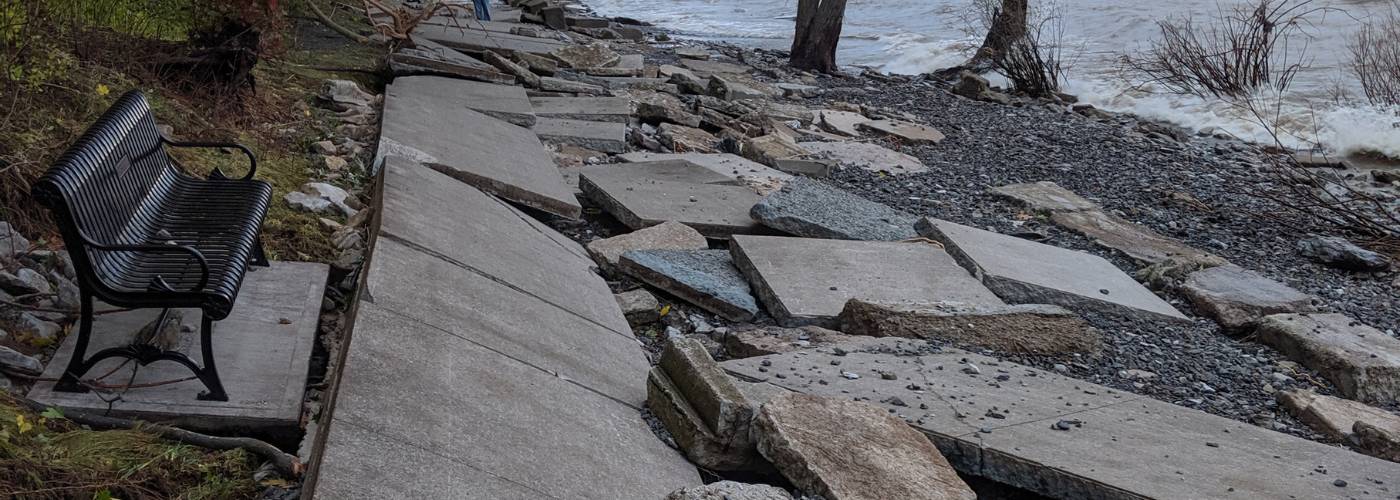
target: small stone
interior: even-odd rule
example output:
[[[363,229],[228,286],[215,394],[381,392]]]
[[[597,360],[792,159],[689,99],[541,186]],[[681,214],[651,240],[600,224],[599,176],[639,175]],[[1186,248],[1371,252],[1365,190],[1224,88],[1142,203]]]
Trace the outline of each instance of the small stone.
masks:
[[[327,169],[331,171],[340,171],[344,169],[348,166],[348,162],[344,157],[336,156],[324,156],[324,163]]]
[[[979,375],[982,371],[976,365],[971,363],[966,363],[962,369],[962,372],[967,374],[974,375]]]
[[[660,307],[659,301],[648,291],[640,288],[614,295],[616,300],[622,310],[630,325],[635,326],[653,323],[660,319],[659,311]]]
[[[36,376],[41,374],[43,370],[43,364],[37,359],[33,357],[25,355],[7,347],[0,346],[0,366],[9,371],[15,372],[24,375],[31,375]]]
[[[842,371],[841,374],[844,378],[851,380],[855,380],[860,378],[860,375],[852,372]]]
[[[313,143],[312,148],[313,151],[319,154],[328,156],[337,154],[338,150],[334,143],[329,140],[324,140]]]
[[[15,295],[48,294],[52,292],[51,284],[40,274],[32,269],[26,268],[21,268],[16,272],[12,274],[8,272],[0,271],[0,290]]]
[[[16,255],[26,251],[30,248],[31,243],[6,222],[0,220],[0,259],[5,259],[12,258]]]
[[[1333,481],[1333,485],[1337,487],[1345,487],[1348,485],[1347,481],[1346,481],[1342,479],[1337,479]]]

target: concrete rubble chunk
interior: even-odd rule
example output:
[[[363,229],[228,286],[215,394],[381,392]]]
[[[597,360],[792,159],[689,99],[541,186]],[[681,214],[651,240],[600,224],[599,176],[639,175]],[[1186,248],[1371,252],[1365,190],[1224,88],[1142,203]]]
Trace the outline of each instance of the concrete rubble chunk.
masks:
[[[778,83],[776,87],[783,92],[783,96],[791,98],[804,98],[818,96],[821,92],[821,88],[816,86],[792,83]]]
[[[962,480],[939,450],[924,436],[882,408],[851,400],[789,393],[762,404],[755,426],[759,451],[777,467],[783,475],[804,491],[831,500],[923,499],[934,500],[972,500],[978,497]]]
[[[601,96],[609,95],[609,90],[601,86],[582,82],[553,77],[540,77],[539,82],[539,89],[542,91],[580,94],[584,95]]]
[[[703,250],[708,248],[707,239],[696,230],[679,222],[670,221],[642,229],[633,232],[591,242],[587,246],[588,252],[604,271],[611,272],[615,271],[622,253],[634,250]]]
[[[554,76],[559,70],[559,62],[553,59],[543,56],[520,52],[512,54],[511,60],[521,65],[526,68],[531,72],[540,76]]]
[[[684,223],[708,237],[723,238],[732,234],[760,232],[764,229],[750,218],[748,211],[761,198],[751,188],[739,185],[731,178],[681,160],[584,167],[580,172],[580,188],[584,194],[625,225],[635,230],[670,221]]]
[[[402,46],[387,58],[389,69],[397,76],[410,76],[423,74],[449,76],[500,84],[512,84],[517,80],[513,74],[501,72],[494,66],[460,52],[427,39],[414,40],[414,46]]]
[[[1263,317],[1255,331],[1258,341],[1276,348],[1290,359],[1318,372],[1335,384],[1340,392],[1350,398],[1373,404],[1400,404],[1400,341],[1384,332],[1358,322],[1344,315],[1335,314],[1279,314]]]
[[[1357,498],[1362,488],[1334,486],[1337,480],[1364,487],[1376,498],[1395,496],[1394,487],[1373,484],[1372,479],[1400,477],[1400,465],[1255,425],[988,356],[952,348],[930,349],[925,341],[886,338],[857,349],[822,348],[721,362],[721,366],[738,380],[752,401],[759,403],[787,391],[872,403],[930,438],[957,471],[1053,498],[1095,498],[1119,500],[1151,498],[1282,498],[1335,499]],[[1390,488],[1389,494],[1374,495],[1381,486]],[[1328,474],[1317,472],[1324,463]]]
[[[867,130],[886,135],[894,136],[910,144],[937,144],[945,138],[944,134],[933,128],[919,124],[896,120],[876,120],[858,124],[861,129]]]
[[[661,143],[677,153],[685,153],[689,152],[710,154],[719,152],[717,148],[718,138],[704,130],[672,123],[662,123],[659,128],[658,136]]]
[[[1380,458],[1395,461],[1400,458],[1400,427],[1400,416],[1362,403],[1302,390],[1293,390],[1278,393],[1278,402],[1297,418],[1319,432],[1337,441],[1346,442],[1359,451]],[[1358,426],[1374,429],[1370,434],[1384,437],[1379,440],[1362,440],[1352,439]]]
[[[556,144],[577,146],[608,153],[620,153],[626,150],[626,127],[625,123],[576,120],[556,118],[538,118],[533,129],[537,136],[545,142]]]
[[[822,130],[847,137],[857,137],[861,135],[859,126],[872,120],[859,113],[849,111],[831,110],[819,110],[817,114],[817,124]]]
[[[780,161],[788,159],[803,157],[809,153],[790,139],[779,134],[769,134],[763,136],[744,139],[742,150],[744,156],[754,161],[781,169]]]
[[[568,45],[554,51],[551,55],[571,68],[579,69],[612,67],[620,61],[621,56],[612,50],[607,44],[599,43],[585,45]]]
[[[1314,236],[1299,241],[1297,245],[1300,253],[1328,266],[1345,270],[1361,272],[1377,272],[1387,270],[1391,265],[1391,259],[1386,256],[1360,247],[1341,237]]]
[[[616,156],[623,162],[635,163],[652,161],[683,160],[736,180],[745,185],[754,187],[761,193],[772,192],[794,176],[733,154],[723,153],[718,154],[686,153],[667,154],[646,152],[633,152]]]
[[[917,299],[991,305],[1001,305],[1001,301],[959,266],[950,256],[934,245],[923,243],[874,242],[744,235],[736,235],[730,245],[735,265],[749,281],[760,300],[780,325],[789,327],[816,325],[831,328],[836,326],[838,316],[850,298],[878,302],[899,302]]]
[[[1212,267],[1227,264],[1224,259],[1192,247],[1181,242],[1164,236],[1148,228],[1098,210],[1063,211],[1052,214],[1051,218],[1056,224],[1091,238],[1099,245],[1116,250],[1142,263],[1155,264],[1170,261],[1199,264],[1203,267]]]
[[[687,457],[702,467],[721,471],[761,470],[765,467],[752,442],[750,433],[755,407],[733,381],[710,356],[704,344],[692,339],[672,338],[665,345],[657,365],[648,375],[648,406],[670,433]]]
[[[641,288],[617,294],[614,296],[628,321],[629,325],[635,326],[653,323],[659,320],[660,303],[651,293]]]
[[[841,331],[854,335],[951,341],[957,344],[1006,352],[1033,354],[1096,353],[1102,345],[1100,333],[1075,314],[1059,306],[1039,304],[1001,305],[974,305],[958,303],[914,301],[882,304],[853,299],[847,302],[839,317]]]
[[[781,91],[770,88],[765,84],[754,80],[735,76],[723,76],[718,75],[711,77],[707,89],[710,96],[731,101],[742,100],[763,99],[781,95]]]
[[[393,86],[396,91],[403,93],[414,93],[437,97],[445,100],[453,105],[462,106],[521,127],[532,127],[537,121],[528,97],[524,89],[513,85],[500,85],[431,76],[415,76],[395,79]]]
[[[813,156],[832,159],[841,165],[860,168],[874,172],[884,172],[890,174],[922,173],[930,170],[918,158],[898,152],[877,144],[860,142],[799,142],[798,146],[807,151]]]
[[[658,75],[663,78],[670,78],[676,74],[682,74],[692,80],[698,81],[701,79],[688,69],[672,65],[661,65],[658,69]]]
[[[896,241],[917,237],[914,227],[917,217],[806,178],[793,178],[782,188],[765,197],[750,210],[751,217],[766,226],[801,237],[853,240]]]
[[[694,72],[703,77],[708,75],[739,74],[744,74],[750,71],[751,67],[743,65],[719,61],[684,59],[680,63],[682,66]]]
[[[733,359],[739,359],[794,351],[819,347],[828,347],[836,345],[851,345],[861,341],[860,337],[844,334],[837,331],[815,326],[807,326],[796,328],[787,328],[772,326],[740,331],[734,331],[724,335],[723,344],[726,355]]]
[[[626,54],[620,56],[618,62],[611,66],[605,67],[588,68],[584,70],[586,74],[595,76],[608,77],[641,77],[644,72],[645,61],[643,54]]]
[[[1123,316],[1188,321],[1184,315],[1106,260],[1094,255],[1043,244],[932,218],[923,218],[915,226],[921,235],[939,241],[962,266],[980,278],[983,283],[1005,301],[1015,304],[1054,304],[1079,312],[1087,310]]]
[[[758,305],[750,290],[749,284],[734,266],[728,251],[722,250],[635,250],[623,253],[619,265],[624,272],[650,285],[731,321],[750,321],[758,312]]]
[[[0,346],[0,367],[7,371],[18,373],[23,375],[38,376],[43,372],[44,365],[38,359],[23,354],[7,347]]]
[[[540,55],[548,55],[561,48],[569,46],[568,43],[553,39],[525,36],[502,32],[474,29],[470,26],[461,26],[421,24],[413,32],[413,37],[427,39],[452,48],[475,54],[491,51],[506,55],[522,52]]]
[[[568,218],[577,218],[581,213],[581,207],[555,166],[552,157],[532,131],[468,109],[461,102],[467,91],[453,98],[422,91],[409,90],[406,80],[434,77],[409,77],[398,79],[387,89],[378,151],[379,159],[389,156],[404,157],[424,164],[484,191],[524,205]],[[462,134],[461,130],[472,130],[471,134]]]
[[[630,104],[626,98],[614,97],[559,97],[529,98],[536,116],[554,118],[576,120],[585,120],[597,122],[609,122],[626,123],[631,113]]]
[[[699,47],[693,47],[685,46],[683,47],[678,47],[673,51],[677,56],[684,59],[701,60],[708,60],[712,57],[709,52]]]
[[[686,488],[672,492],[663,500],[793,500],[793,498],[786,490],[765,484],[748,484],[725,480],[705,485]]]
[[[490,51],[486,51],[483,55],[483,60],[494,67],[513,76],[523,85],[530,88],[541,88],[541,77],[533,72],[529,69],[518,64],[505,57]]]
[[[1228,331],[1238,332],[1247,331],[1264,317],[1272,314],[1314,311],[1312,297],[1276,281],[1269,279],[1258,273],[1235,265],[1224,265],[1194,272],[1188,275],[1180,290],[1202,314],[1213,318]]]
[[[636,105],[636,115],[642,122],[651,124],[672,123],[694,128],[700,126],[701,118],[697,115],[686,110],[685,104],[678,98],[668,94],[656,92],[642,92],[634,94]]]
[[[1036,182],[1006,185],[991,188],[991,192],[1001,196],[1018,202],[1032,210],[1044,212],[1098,210],[1098,205],[1051,181],[1040,181]]]

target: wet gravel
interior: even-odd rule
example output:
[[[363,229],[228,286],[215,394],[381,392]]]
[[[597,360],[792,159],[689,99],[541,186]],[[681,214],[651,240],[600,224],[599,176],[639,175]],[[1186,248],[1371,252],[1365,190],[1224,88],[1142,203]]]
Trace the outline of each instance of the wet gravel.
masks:
[[[1051,180],[1103,206],[1106,210],[1318,297],[1317,305],[1328,312],[1340,312],[1394,335],[1400,326],[1400,273],[1348,273],[1319,265],[1298,254],[1296,243],[1312,234],[1337,234],[1335,230],[1250,193],[1270,188],[1273,178],[1262,170],[1259,150],[1244,143],[1195,137],[1183,143],[1166,136],[1143,134],[1133,116],[1115,116],[1101,122],[1068,111],[1062,106],[1035,105],[1009,106],[970,101],[953,95],[927,82],[821,79],[828,93],[807,103],[812,108],[837,101],[907,112],[948,135],[941,144],[924,146],[885,145],[920,158],[931,170],[927,173],[887,177],[859,169],[842,169],[826,181],[861,196],[911,212],[1005,233],[1038,233],[1047,236],[1046,243],[1099,254],[1130,274],[1140,267],[1134,261],[988,193],[991,186]],[[1327,394],[1335,393],[1334,387],[1315,373],[1297,366],[1266,345],[1226,336],[1212,320],[1199,318],[1188,326],[1087,314],[1086,319],[1106,335],[1102,355],[1046,357],[1005,356],[1015,361],[1057,371],[1081,379],[1313,439],[1322,439],[1276,406],[1276,391],[1308,387]],[[1181,295],[1168,291],[1162,296],[1188,315],[1192,309]]]

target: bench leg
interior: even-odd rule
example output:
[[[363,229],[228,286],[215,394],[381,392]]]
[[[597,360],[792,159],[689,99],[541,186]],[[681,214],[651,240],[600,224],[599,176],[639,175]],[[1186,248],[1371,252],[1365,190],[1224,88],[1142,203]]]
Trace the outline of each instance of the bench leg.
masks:
[[[89,291],[81,290],[81,309],[78,336],[73,352],[65,370],[55,387],[55,391],[68,392],[88,392],[88,388],[80,383],[79,380],[92,366],[84,362],[93,324],[93,297]]]
[[[223,387],[217,371],[212,348],[212,332],[213,324],[207,315],[202,315],[201,342],[201,349],[203,368],[195,370],[195,374],[206,387],[207,391],[201,392],[198,396],[198,400],[215,401],[227,401],[228,397]]]
[[[89,387],[80,382],[81,377],[102,361],[116,357],[131,359],[144,366],[157,361],[172,361],[187,367],[208,390],[200,392],[196,399],[210,401],[228,401],[227,395],[217,372],[212,349],[212,321],[207,316],[203,317],[201,333],[201,353],[203,366],[198,365],[183,353],[176,351],[166,351],[151,345],[135,344],[103,349],[88,359],[86,353],[93,323],[92,296],[84,292],[83,296],[79,335],[73,355],[54,390],[64,392],[89,392]],[[158,317],[156,327],[160,328],[168,318],[169,309],[164,309]]]
[[[253,252],[250,259],[252,265],[263,267],[270,267],[270,263],[267,257],[260,237],[255,239]]]

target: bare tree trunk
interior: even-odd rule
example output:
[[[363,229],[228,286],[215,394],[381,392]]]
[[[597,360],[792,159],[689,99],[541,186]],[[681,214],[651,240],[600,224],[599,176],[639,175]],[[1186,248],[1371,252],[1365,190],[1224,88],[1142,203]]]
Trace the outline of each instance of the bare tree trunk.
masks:
[[[1005,52],[1012,43],[1026,34],[1027,28],[1027,22],[1028,0],[1002,0],[999,8],[995,10],[992,23],[982,45],[974,56],[965,66],[974,69],[984,67],[989,64],[989,60],[997,54]]]
[[[795,34],[790,57],[790,65],[795,68],[830,73],[836,70],[836,51],[843,23],[846,0],[799,0]]]

